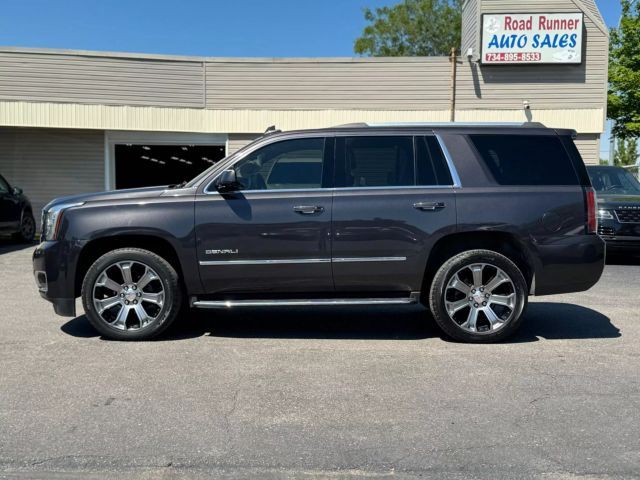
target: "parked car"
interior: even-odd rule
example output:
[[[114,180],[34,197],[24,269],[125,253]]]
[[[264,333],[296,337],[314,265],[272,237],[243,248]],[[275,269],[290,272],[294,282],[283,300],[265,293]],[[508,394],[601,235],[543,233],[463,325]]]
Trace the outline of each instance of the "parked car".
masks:
[[[492,342],[507,338],[520,326],[529,296],[583,291],[597,283],[604,266],[604,243],[597,234],[595,197],[584,165],[572,139],[576,132],[548,129],[538,124],[488,126],[466,125],[415,125],[381,126],[358,124],[326,129],[270,133],[218,163],[186,184],[83,195],[54,200],[43,209],[43,241],[34,252],[33,263],[38,290],[60,315],[75,316],[75,298],[81,296],[88,320],[105,337],[127,340],[150,338],[161,333],[176,319],[183,303],[195,308],[278,307],[296,305],[403,305],[421,302],[428,306],[439,326],[453,339],[470,342]]]
[[[1,174],[0,177],[0,234],[5,235],[10,235],[19,240],[25,242],[33,242],[36,231],[36,224],[34,219],[30,202],[19,187],[11,186]]]
[[[589,166],[587,169],[593,186],[597,193],[598,219],[598,232],[606,243],[607,251],[621,253],[640,253],[640,183],[632,173],[624,168],[611,166]]]

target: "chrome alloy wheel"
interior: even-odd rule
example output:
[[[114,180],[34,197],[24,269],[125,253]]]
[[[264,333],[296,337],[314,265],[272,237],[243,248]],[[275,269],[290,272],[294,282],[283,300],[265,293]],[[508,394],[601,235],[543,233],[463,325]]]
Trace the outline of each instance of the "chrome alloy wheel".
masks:
[[[120,330],[140,329],[157,319],[163,309],[165,297],[164,287],[157,273],[147,265],[138,261],[121,261],[108,266],[98,275],[93,288],[93,305],[97,314],[108,324]]]
[[[517,297],[514,283],[510,277],[501,269],[493,265],[484,263],[477,263],[463,267],[452,276],[447,284],[444,294],[445,307],[450,318],[463,330],[475,333],[493,333],[504,327],[514,316]]]

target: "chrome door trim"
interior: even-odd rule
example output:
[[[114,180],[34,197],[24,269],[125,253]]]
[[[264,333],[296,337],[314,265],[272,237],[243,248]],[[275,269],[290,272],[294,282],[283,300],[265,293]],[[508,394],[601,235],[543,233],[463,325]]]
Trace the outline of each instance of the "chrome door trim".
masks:
[[[306,264],[329,263],[375,262],[406,261],[407,257],[401,256],[396,257],[350,257],[326,258],[291,259],[258,259],[236,260],[203,261],[199,261],[200,266],[238,265],[270,265],[293,264]]]
[[[333,258],[331,262],[340,263],[363,262],[380,262],[401,261],[405,261],[408,259],[404,256],[399,256],[397,257],[343,257]]]
[[[292,264],[305,264],[328,263],[332,262],[330,258],[310,258],[306,259],[278,259],[232,260],[210,261],[201,261],[198,263],[202,266],[225,265],[269,265]]]

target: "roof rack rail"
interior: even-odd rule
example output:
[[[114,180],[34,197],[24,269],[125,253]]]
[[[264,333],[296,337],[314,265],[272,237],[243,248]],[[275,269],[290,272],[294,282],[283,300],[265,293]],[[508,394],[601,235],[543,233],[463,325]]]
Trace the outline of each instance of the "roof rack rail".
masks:
[[[274,125],[272,125],[268,127],[263,134],[263,136],[281,132],[281,130],[276,128],[276,126]]]
[[[370,126],[368,123],[364,122],[356,122],[354,123],[350,123],[337,125],[332,128],[365,128]]]
[[[495,127],[518,127],[541,128],[545,128],[545,125],[539,122],[382,122],[378,123],[368,122],[359,122],[357,123],[353,123],[338,125],[332,128],[356,128],[379,127],[476,127],[480,126]]]

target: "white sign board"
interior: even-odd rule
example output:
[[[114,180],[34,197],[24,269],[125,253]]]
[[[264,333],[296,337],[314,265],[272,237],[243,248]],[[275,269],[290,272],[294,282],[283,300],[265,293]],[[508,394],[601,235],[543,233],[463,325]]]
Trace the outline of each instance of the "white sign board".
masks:
[[[582,63],[583,25],[583,12],[573,13],[533,14],[483,14],[482,21],[481,64],[578,64]]]

